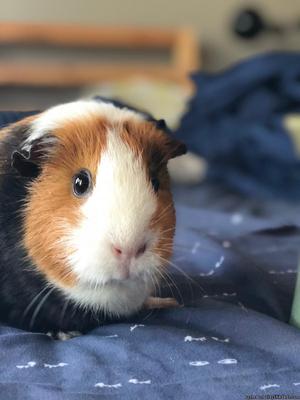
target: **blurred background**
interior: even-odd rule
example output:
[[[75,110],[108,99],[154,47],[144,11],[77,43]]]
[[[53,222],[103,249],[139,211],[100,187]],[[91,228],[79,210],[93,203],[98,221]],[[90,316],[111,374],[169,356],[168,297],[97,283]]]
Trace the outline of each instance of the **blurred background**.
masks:
[[[228,66],[237,61],[262,51],[283,49],[290,50],[299,49],[300,28],[300,3],[296,0],[262,0],[256,1],[222,0],[154,0],[150,2],[135,0],[112,0],[108,1],[94,0],[55,0],[49,1],[27,0],[1,1],[1,23],[15,23],[16,30],[21,27],[17,24],[51,24],[35,34],[16,33],[12,26],[9,32],[0,26],[0,67],[6,62],[19,65],[19,70],[12,69],[5,80],[2,70],[0,101],[0,108],[29,109],[39,107],[43,108],[53,103],[76,97],[81,93],[78,89],[91,83],[97,83],[97,75],[85,80],[79,79],[77,84],[65,78],[65,84],[57,78],[58,82],[49,74],[48,86],[37,79],[30,88],[30,78],[22,80],[20,75],[28,73],[28,69],[20,70],[20,63],[34,63],[33,76],[39,63],[47,64],[48,68],[53,64],[63,63],[65,67],[90,62],[107,62],[111,60],[126,63],[129,59],[137,62],[150,63],[150,59],[165,62],[173,46],[162,35],[160,44],[159,33],[153,37],[153,47],[143,43],[142,35],[136,32],[135,43],[122,43],[122,38],[112,40],[113,32],[97,44],[90,38],[102,35],[96,29],[92,35],[83,31],[74,34],[73,40],[68,40],[68,33],[55,33],[55,25],[72,25],[76,27],[93,28],[113,27],[118,29],[137,28],[149,29],[148,37],[155,30],[173,30],[175,34],[183,28],[189,28],[191,36],[190,48],[186,53],[182,52],[181,68],[186,70],[199,68],[208,71],[217,71]],[[243,39],[234,32],[239,17],[247,8],[258,12],[266,25],[274,25],[285,30],[279,34],[270,28],[260,32],[261,26],[245,16],[241,29],[258,30],[251,39]],[[106,81],[99,72],[98,83]],[[141,36],[140,47],[136,43]],[[19,90],[21,86],[26,86],[26,90]],[[56,68],[52,75],[59,74]],[[42,40],[43,35],[49,40]],[[13,72],[18,76],[13,79]],[[187,61],[183,57],[191,57]]]
[[[282,195],[286,197],[300,199],[300,167],[298,157],[300,146],[300,59],[300,2],[296,0],[260,0],[254,1],[222,0],[153,0],[149,2],[136,0],[67,0],[61,1],[12,0],[1,2],[0,31],[0,110],[41,110],[58,103],[96,95],[117,99],[150,112],[157,118],[164,118],[175,133],[187,143],[191,153],[170,165],[173,179],[179,182],[198,183],[205,177],[223,183],[241,193],[275,197]]]
[[[278,37],[268,33],[246,44],[232,34],[232,26],[234,18],[242,10],[250,8],[257,10],[265,17],[268,22],[292,28],[295,23],[299,23],[300,13],[300,3],[296,0],[251,0],[247,1],[233,0],[222,1],[218,0],[153,0],[149,2],[136,0],[112,0],[108,1],[96,0],[67,0],[63,1],[55,0],[49,1],[27,0],[1,1],[1,21],[68,23],[102,26],[130,26],[172,28],[176,29],[182,26],[189,26],[194,30],[202,55],[203,68],[211,70],[217,70],[237,60],[268,49],[278,49],[284,47],[290,49],[299,49],[299,31],[291,29],[283,36]]]

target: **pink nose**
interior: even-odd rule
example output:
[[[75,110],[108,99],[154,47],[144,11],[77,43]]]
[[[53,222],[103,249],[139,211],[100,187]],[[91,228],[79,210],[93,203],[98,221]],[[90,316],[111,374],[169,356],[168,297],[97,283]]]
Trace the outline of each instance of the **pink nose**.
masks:
[[[114,255],[118,258],[127,259],[136,258],[140,256],[145,253],[147,245],[146,244],[146,243],[141,244],[143,245],[138,246],[134,249],[129,249],[125,247],[118,246],[112,245],[112,250]]]

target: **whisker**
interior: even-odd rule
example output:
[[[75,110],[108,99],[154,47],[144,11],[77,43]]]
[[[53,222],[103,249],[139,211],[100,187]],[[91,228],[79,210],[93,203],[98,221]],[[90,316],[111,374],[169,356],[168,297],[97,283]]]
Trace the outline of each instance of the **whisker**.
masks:
[[[169,283],[166,279],[165,275],[164,275],[163,271],[162,271],[157,267],[155,267],[155,271],[159,274],[163,282],[167,283],[166,284],[169,288],[171,292],[173,297],[174,297],[174,294],[172,288],[169,284]],[[161,297],[161,293],[159,293],[160,298]]]
[[[50,284],[46,284],[46,286],[34,297],[26,308],[23,314],[22,315],[22,321],[23,323],[24,319],[28,313],[30,309],[36,301],[42,294],[44,291],[50,287]]]
[[[175,281],[171,275],[171,273],[168,273],[168,275],[171,281],[175,286],[176,289],[180,296],[181,303],[184,304],[184,300],[182,295]],[[189,289],[191,295],[191,299],[194,300],[194,292],[192,284],[190,281],[190,279],[187,280],[187,281]],[[202,290],[204,290],[201,287],[199,288]]]
[[[37,316],[42,307],[46,301],[47,299],[50,295],[56,288],[54,287],[52,287],[46,294],[39,303],[37,307],[36,307],[31,319],[29,327],[29,329],[32,329],[33,326]]]
[[[154,312],[155,310],[154,309],[150,309],[150,311],[142,320],[144,321],[151,317],[151,316]]]
[[[166,276],[171,282],[175,288],[180,298],[181,303],[184,304],[184,300],[180,290],[175,280],[172,276],[168,271],[164,271],[164,272]]]
[[[152,275],[155,282],[155,284],[157,288],[158,292],[158,296],[161,297],[161,288],[158,278],[157,280],[157,276],[154,274]]]
[[[180,268],[180,267],[169,260],[166,259],[159,255],[157,256],[164,262],[165,262],[174,268],[190,281],[192,283],[201,289],[202,292],[205,293],[205,290],[199,285],[197,281],[196,281],[192,278]]]
[[[149,274],[151,280],[154,290],[154,294],[156,297],[156,291],[157,287],[156,289],[156,283],[154,279],[154,274]]]
[[[71,299],[69,298],[67,298],[62,309],[61,315],[60,318],[59,325],[62,326],[65,314]]]
[[[175,288],[180,298],[181,303],[183,304],[184,302],[183,297],[180,291],[178,286],[175,281],[170,274],[166,271],[161,271],[158,267],[157,270],[160,273],[163,280],[167,285],[167,286],[170,290],[171,291],[172,297],[176,298],[176,297],[173,291],[172,286]],[[169,283],[167,279],[171,280],[171,284]]]
[[[166,230],[159,231],[160,235],[162,235],[170,231],[174,231],[175,233],[175,229],[173,226],[172,228],[164,229]]]
[[[165,215],[166,213],[172,205],[172,203],[169,204],[169,205],[165,207],[165,209],[158,215],[158,219],[157,217],[153,222],[153,225],[157,224]]]

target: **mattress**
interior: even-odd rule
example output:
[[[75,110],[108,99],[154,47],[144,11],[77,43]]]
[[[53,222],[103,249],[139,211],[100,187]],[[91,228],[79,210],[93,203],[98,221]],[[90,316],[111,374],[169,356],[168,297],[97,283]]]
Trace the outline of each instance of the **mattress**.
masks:
[[[124,321],[103,325],[82,336],[65,341],[57,341],[46,335],[17,330],[7,326],[0,325],[0,400],[30,399],[166,399],[241,399],[251,395],[300,395],[300,331],[288,324],[294,289],[300,245],[300,220],[297,208],[292,212],[290,206],[283,205],[279,212],[267,206],[257,212],[242,200],[237,201],[229,194],[213,198],[215,193],[206,188],[194,189],[179,188],[175,193],[177,213],[177,229],[170,278],[163,282],[159,295],[175,296],[182,306],[176,309],[144,311]]]

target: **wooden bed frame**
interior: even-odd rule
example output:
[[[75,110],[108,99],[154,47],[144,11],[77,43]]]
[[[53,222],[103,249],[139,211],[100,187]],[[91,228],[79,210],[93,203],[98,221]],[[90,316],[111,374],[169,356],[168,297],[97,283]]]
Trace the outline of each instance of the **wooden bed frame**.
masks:
[[[33,24],[23,23],[6,23],[0,22],[0,86],[30,86],[65,87],[80,86],[137,76],[171,81],[186,85],[190,84],[187,77],[189,73],[199,68],[199,55],[197,39],[189,28],[173,29],[142,28],[134,27],[97,27],[74,25]],[[1,60],[1,46],[17,46],[28,47],[37,45],[47,47],[99,49],[116,49],[141,51],[158,50],[164,50],[169,51],[171,55],[169,63],[114,63],[109,63],[90,61],[67,62],[61,61],[57,57],[49,62],[35,60],[30,62],[20,61],[7,61]]]

